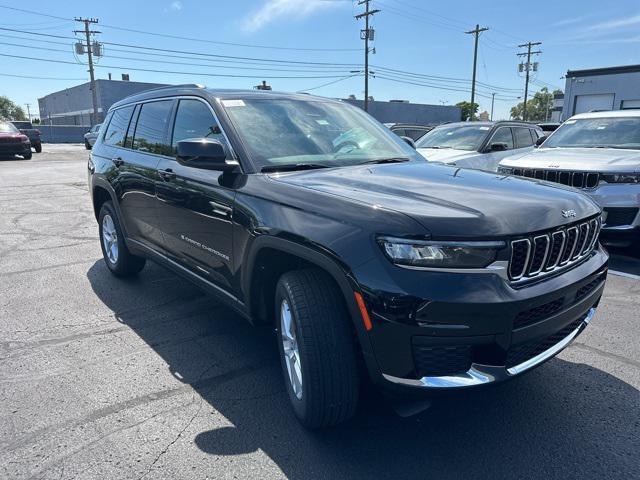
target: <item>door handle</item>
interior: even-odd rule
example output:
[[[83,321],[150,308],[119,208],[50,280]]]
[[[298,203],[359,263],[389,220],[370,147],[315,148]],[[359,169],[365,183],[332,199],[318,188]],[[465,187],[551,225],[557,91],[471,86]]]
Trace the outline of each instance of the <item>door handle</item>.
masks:
[[[120,157],[116,157],[112,159],[112,160],[115,166],[118,168],[124,165],[124,160]]]
[[[169,168],[170,169],[158,170],[158,172],[159,176],[165,181],[170,181],[176,178],[176,174]]]

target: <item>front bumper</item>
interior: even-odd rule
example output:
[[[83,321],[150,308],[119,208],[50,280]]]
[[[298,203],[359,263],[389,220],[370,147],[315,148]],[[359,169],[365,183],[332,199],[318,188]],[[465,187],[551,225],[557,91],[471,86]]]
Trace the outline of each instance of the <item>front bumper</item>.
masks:
[[[592,318],[603,291],[607,272],[608,254],[599,247],[585,261],[558,275],[527,286],[512,286],[498,274],[449,273],[405,270],[386,262],[373,261],[360,267],[353,272],[368,305],[373,326],[367,334],[370,351],[365,353],[371,378],[382,388],[393,391],[416,391],[479,386],[509,379],[534,367],[554,356],[579,335]]]
[[[31,153],[31,143],[19,142],[21,143],[14,143],[0,144],[0,155],[22,155],[26,154]]]
[[[640,184],[603,184],[592,190],[585,190],[604,210],[603,219],[604,223],[601,234],[601,239],[604,244],[615,246],[626,246],[634,240],[640,239]]]
[[[418,379],[404,378],[383,374],[384,379],[394,384],[431,389],[447,389],[476,386],[507,380],[541,364],[552,358],[569,345],[586,327],[595,315],[596,308],[592,306],[579,322],[577,327],[557,343],[538,354],[513,367],[485,365],[473,363],[467,371],[459,374],[440,376],[425,376]]]

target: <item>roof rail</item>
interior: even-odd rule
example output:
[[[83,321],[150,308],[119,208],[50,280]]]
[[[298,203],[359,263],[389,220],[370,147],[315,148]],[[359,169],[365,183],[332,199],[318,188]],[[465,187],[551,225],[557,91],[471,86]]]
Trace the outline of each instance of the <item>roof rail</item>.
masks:
[[[140,92],[141,93],[145,93],[151,91],[155,91],[167,89],[182,88],[197,88],[201,89],[206,87],[205,86],[201,84],[197,84],[193,83],[194,84],[187,84],[169,85],[158,87]]]

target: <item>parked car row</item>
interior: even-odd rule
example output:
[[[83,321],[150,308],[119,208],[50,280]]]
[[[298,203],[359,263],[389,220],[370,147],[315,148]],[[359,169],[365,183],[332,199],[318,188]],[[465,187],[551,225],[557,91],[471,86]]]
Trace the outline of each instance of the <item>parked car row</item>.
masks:
[[[358,108],[343,102],[311,96],[262,91],[212,90],[194,84],[149,90],[112,105],[89,156],[88,179],[106,269],[118,277],[135,275],[152,259],[206,289],[253,323],[266,323],[275,328],[285,386],[294,413],[306,427],[327,427],[349,419],[356,410],[362,379],[366,377],[387,393],[414,396],[436,391],[475,388],[510,379],[554,357],[583,331],[595,315],[607,274],[608,255],[598,242],[602,211],[593,199],[570,187],[540,180],[460,168],[463,157],[445,164],[425,161],[418,152]],[[531,148],[541,132],[534,125],[513,122],[496,124],[447,125],[428,132],[420,151],[458,150],[460,155],[479,156]]]

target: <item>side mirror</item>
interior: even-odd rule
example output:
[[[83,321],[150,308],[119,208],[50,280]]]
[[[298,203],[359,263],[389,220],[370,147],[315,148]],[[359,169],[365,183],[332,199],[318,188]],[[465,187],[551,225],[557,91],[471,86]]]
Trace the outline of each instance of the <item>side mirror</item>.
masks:
[[[223,146],[218,140],[203,138],[195,138],[182,140],[177,143],[177,160],[180,164],[194,168],[222,171],[228,171],[237,168],[237,163],[226,163],[226,153]]]
[[[404,141],[410,146],[414,149],[416,149],[416,146],[414,141],[412,138],[405,136],[400,136],[400,138]]]
[[[539,147],[548,137],[548,135],[544,135],[544,136],[538,138],[535,143],[535,147]]]
[[[492,143],[490,146],[490,151],[493,152],[500,152],[508,150],[508,145],[505,143]]]

